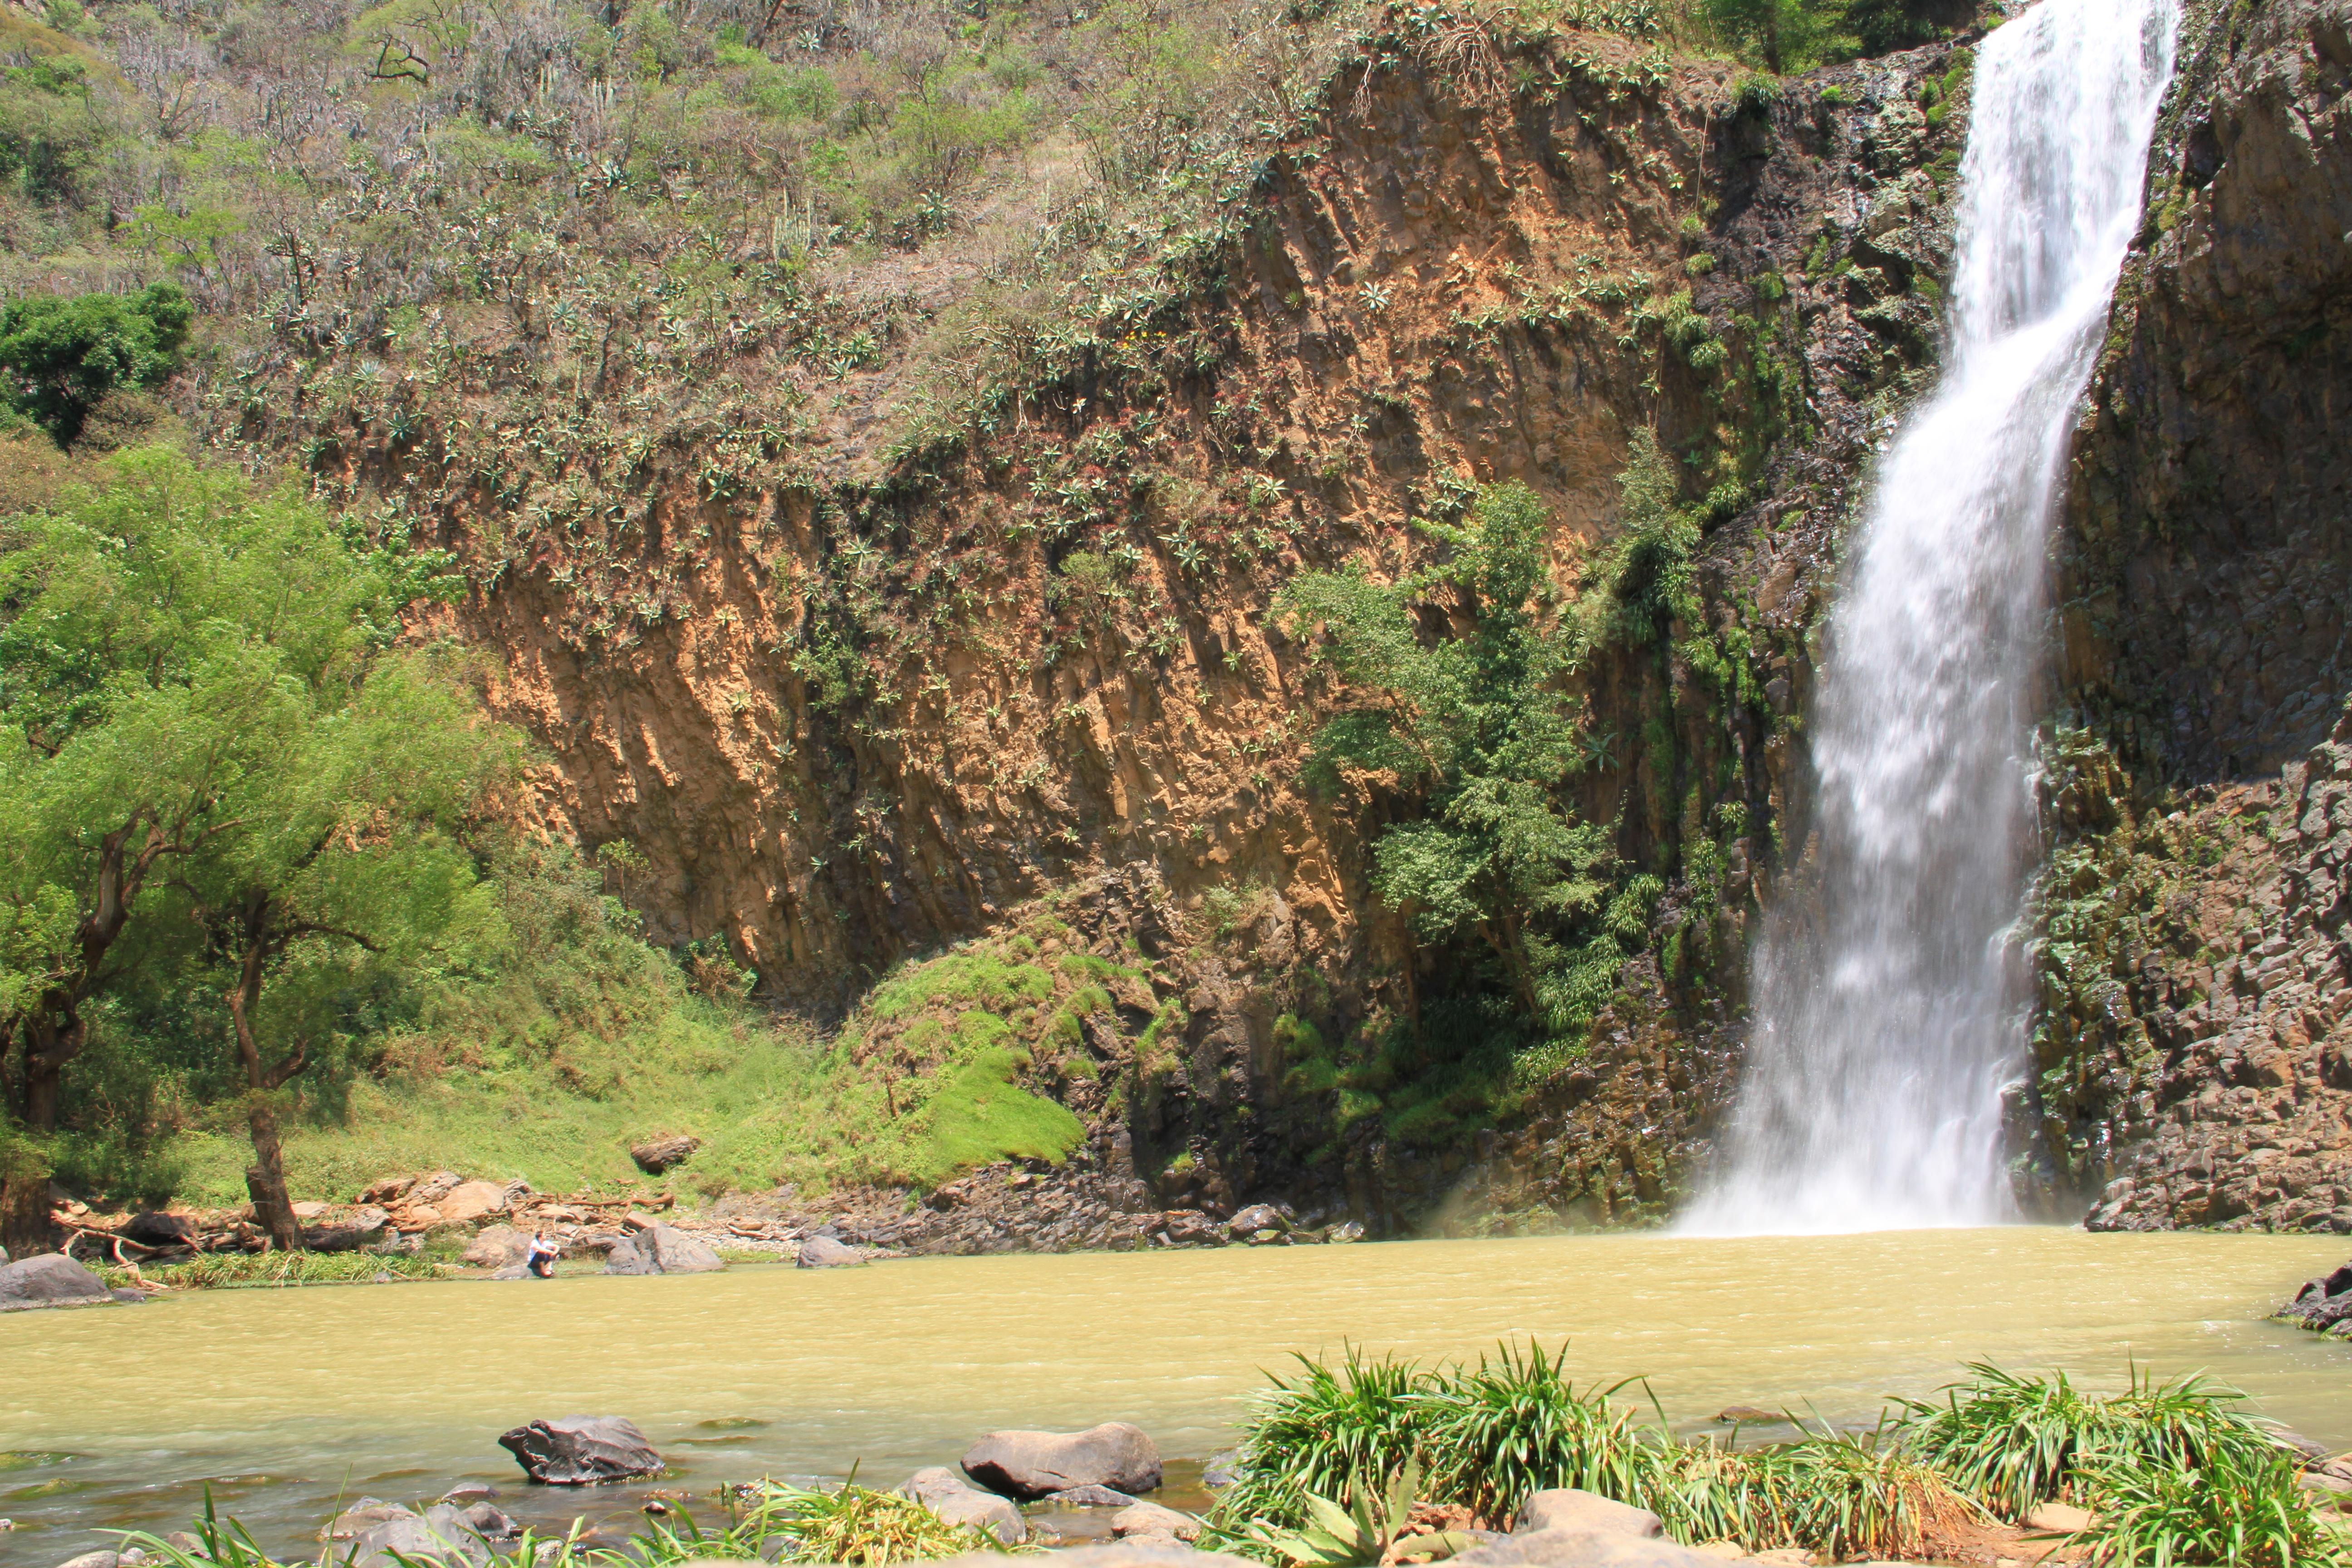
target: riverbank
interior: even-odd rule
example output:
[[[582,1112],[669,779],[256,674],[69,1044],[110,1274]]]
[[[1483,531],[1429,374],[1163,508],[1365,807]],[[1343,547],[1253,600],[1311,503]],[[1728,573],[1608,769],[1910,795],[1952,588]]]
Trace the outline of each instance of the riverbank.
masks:
[[[920,1468],[892,1490],[760,1479],[695,1495],[664,1487],[646,1492],[635,1531],[574,1517],[560,1534],[561,1561],[661,1568],[698,1561],[876,1564],[1115,1541],[1162,1554],[1225,1553],[1230,1563],[1339,1568],[1453,1559],[1470,1568],[1714,1568],[1729,1562],[1805,1568],[1855,1562],[2011,1564],[2061,1561],[2273,1568],[2352,1563],[2352,1453],[2333,1456],[2246,1410],[2243,1395],[2192,1373],[2166,1380],[2134,1369],[2108,1393],[2065,1372],[2017,1375],[1981,1363],[1925,1400],[1893,1400],[1866,1432],[1736,1406],[1718,1415],[1729,1430],[1683,1437],[1643,1416],[1628,1380],[1580,1386],[1566,1375],[1564,1355],[1507,1341],[1489,1355],[1433,1366],[1351,1353],[1272,1376],[1250,1396],[1237,1447],[1203,1474],[1207,1507],[1171,1507],[1158,1445],[1135,1425],[1113,1421],[1069,1434],[1021,1428],[982,1434],[954,1466]],[[318,1530],[325,1554],[353,1568],[403,1568],[435,1559],[457,1568],[539,1567],[551,1543],[504,1510],[499,1488],[475,1483],[413,1506],[362,1497]],[[610,1416],[534,1421],[498,1436],[530,1479],[580,1497],[579,1483],[663,1478],[666,1461],[631,1421]],[[209,1507],[196,1531],[126,1536],[124,1549],[72,1558],[58,1568],[269,1568],[241,1525],[218,1521]],[[1775,1440],[1742,1444],[1748,1425],[1791,1429]]]

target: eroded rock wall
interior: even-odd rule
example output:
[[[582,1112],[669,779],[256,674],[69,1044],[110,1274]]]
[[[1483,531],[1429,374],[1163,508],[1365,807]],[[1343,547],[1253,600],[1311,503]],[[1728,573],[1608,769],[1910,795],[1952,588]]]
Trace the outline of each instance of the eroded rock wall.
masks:
[[[2265,0],[2261,5],[2193,6],[2184,26],[2183,67],[2158,134],[2143,245],[2128,268],[2076,455],[2060,556],[2063,647],[2046,749],[2053,857],[2038,898],[2036,1078],[2021,1102],[2021,1176],[2030,1191],[2060,1209],[2097,1194],[2095,1227],[2352,1227],[2352,1049],[2343,925],[2345,699],[2352,681],[2345,615],[2352,571],[2352,9],[2318,0]]]

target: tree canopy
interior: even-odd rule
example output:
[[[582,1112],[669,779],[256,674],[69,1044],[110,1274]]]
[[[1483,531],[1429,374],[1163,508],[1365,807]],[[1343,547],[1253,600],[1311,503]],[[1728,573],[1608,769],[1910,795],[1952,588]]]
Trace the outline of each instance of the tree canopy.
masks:
[[[370,964],[415,956],[488,918],[457,829],[520,758],[513,735],[481,720],[448,655],[390,646],[399,608],[437,587],[434,562],[365,547],[296,492],[256,496],[241,480],[163,450],[118,458],[110,486],[75,497],[57,514],[17,521],[0,544],[0,1045],[13,1114],[38,1132],[56,1125],[59,1075],[84,1045],[89,1005],[161,984],[216,988],[231,1017],[221,1046],[240,1063],[258,1163],[250,1176],[257,1205],[282,1242],[297,1243],[277,1167],[271,1094],[333,1046],[337,999],[362,983]]]
[[[154,386],[176,367],[194,311],[177,285],[162,281],[131,296],[94,292],[71,298],[40,295],[12,301],[0,310],[0,372],[5,370],[10,407],[47,430],[60,447],[69,446],[80,434],[91,410],[114,388]]]

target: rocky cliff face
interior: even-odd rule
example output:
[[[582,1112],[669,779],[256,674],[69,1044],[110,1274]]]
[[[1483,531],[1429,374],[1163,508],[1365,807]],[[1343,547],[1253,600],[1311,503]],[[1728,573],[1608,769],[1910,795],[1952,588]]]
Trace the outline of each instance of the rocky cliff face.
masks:
[[[2037,1080],[2020,1103],[2031,1181],[2058,1203],[2105,1186],[2090,1223],[2098,1227],[2352,1227],[2352,1026],[2343,897],[2345,734],[2338,717],[2352,680],[2342,616],[2352,572],[2352,453],[2343,426],[2352,401],[2352,19],[2341,5],[2274,0],[2254,6],[2194,8],[2185,26],[2183,65],[2152,162],[2148,226],[2124,288],[2077,453],[2060,559],[2064,648],[2049,750],[2053,860],[2042,889]]]
[[[1629,1219],[1669,1204],[1727,1088],[1746,923],[1801,803],[1801,727],[1816,623],[1872,433],[1929,362],[1967,83],[1967,51],[1939,47],[1764,89],[1603,36],[1513,37],[1391,20],[1300,135],[1268,157],[1223,235],[1171,266],[1160,293],[1120,300],[1054,376],[992,391],[965,438],[889,459],[884,479],[713,499],[682,465],[583,570],[578,544],[548,536],[454,612],[448,626],[503,655],[492,705],[541,740],[545,816],[607,858],[614,885],[668,941],[723,943],[776,1002],[835,1016],[892,963],[1008,925],[1031,901],[1075,889],[1087,941],[1140,943],[1181,1005],[1181,1051],[1156,1091],[1121,1100],[1123,1160],[1178,1200],[1285,1192],[1403,1225],[1435,1212]],[[1561,585],[1610,531],[1630,432],[1647,426],[1678,454],[1711,521],[1696,566],[1706,616],[1654,647],[1604,653],[1584,672],[1595,733],[1609,738],[1578,804],[1666,888],[1653,936],[1581,1054],[1530,1079],[1445,1087],[1446,1063],[1419,1063],[1436,1104],[1418,1133],[1357,1112],[1327,1079],[1453,967],[1444,952],[1409,949],[1366,889],[1365,833],[1409,800],[1351,810],[1304,794],[1296,769],[1331,691],[1269,614],[1274,591],[1296,571],[1351,560],[1392,575],[1429,549],[1406,521],[1480,483],[1523,479],[1552,507]],[[630,611],[630,575],[661,585],[666,609]],[[451,514],[443,542],[463,552],[485,520]]]

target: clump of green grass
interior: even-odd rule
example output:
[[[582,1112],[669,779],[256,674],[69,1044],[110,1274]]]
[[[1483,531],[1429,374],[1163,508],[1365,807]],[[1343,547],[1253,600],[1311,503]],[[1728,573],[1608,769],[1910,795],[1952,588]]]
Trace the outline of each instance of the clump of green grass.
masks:
[[[698,1551],[679,1556],[760,1558],[769,1539],[782,1537],[782,1552],[771,1560],[797,1563],[879,1565],[950,1556],[975,1551],[1008,1551],[1007,1547],[984,1530],[950,1524],[919,1503],[894,1493],[879,1492],[852,1483],[832,1490],[804,1489],[772,1482],[762,1482],[753,1513],[766,1532],[749,1552]]]
[[[1301,1372],[1289,1378],[1269,1374],[1269,1386],[1255,1396],[1237,1451],[1236,1484],[1221,1498],[1204,1541],[1262,1521],[1289,1528],[1304,1521],[1307,1496],[1339,1497],[1357,1485],[1380,1486],[1409,1460],[1423,1437],[1425,1374],[1412,1363],[1387,1357],[1372,1362],[1349,1346],[1338,1368],[1300,1356]]]
[[[2228,1564],[2231,1568],[2337,1568],[2352,1561],[2346,1539],[2319,1520],[2311,1495],[2300,1487],[2294,1457],[2275,1447],[2266,1453],[2215,1445],[2198,1464],[2168,1458],[2155,1463],[2104,1460],[2082,1466],[2081,1489],[2096,1506],[2093,1524],[2074,1538],[2103,1568],[2171,1568],[2175,1564]]]
[[[686,1514],[653,1521],[623,1548],[588,1545],[584,1519],[558,1537],[529,1531],[491,1558],[493,1568],[673,1568],[690,1562],[766,1562],[855,1564],[870,1568],[980,1552],[1011,1550],[984,1531],[950,1524],[916,1501],[850,1483],[828,1491],[763,1480],[740,1491],[724,1527],[705,1530]],[[241,1522],[218,1519],[208,1491],[204,1512],[193,1531],[199,1546],[193,1552],[145,1532],[126,1532],[122,1544],[140,1548],[169,1568],[283,1568],[260,1550]]]
[[[131,1270],[110,1264],[97,1264],[95,1270],[110,1288],[135,1287],[142,1283],[177,1289],[297,1286],[373,1281],[383,1275],[400,1281],[437,1277],[440,1266],[432,1258],[404,1254],[282,1252],[202,1254],[184,1262],[143,1266],[134,1277]]]
[[[1550,1356],[1532,1342],[1523,1350],[1505,1343],[1491,1361],[1482,1353],[1475,1367],[1458,1365],[1431,1378],[1419,1394],[1433,1487],[1438,1495],[1465,1503],[1489,1521],[1507,1521],[1531,1492],[1547,1488],[1570,1487],[1612,1497],[1640,1496],[1654,1487],[1662,1468],[1662,1449],[1637,1427],[1633,1412],[1611,1398],[1624,1384],[1579,1390],[1563,1374],[1565,1346]]]
[[[2016,1374],[1986,1363],[1970,1363],[1968,1378],[1941,1391],[1943,1401],[1907,1402],[1903,1417],[1906,1445],[1914,1455],[2001,1517],[2018,1521],[2042,1502],[2061,1499],[2084,1502],[2084,1475],[2208,1468],[2219,1458],[2240,1473],[2253,1473],[2258,1462],[2280,1452],[2269,1430],[2237,1409],[2244,1395],[2194,1374],[2159,1384],[2152,1372],[2130,1369],[2127,1391],[2111,1395],[2086,1394],[2062,1373]]]

